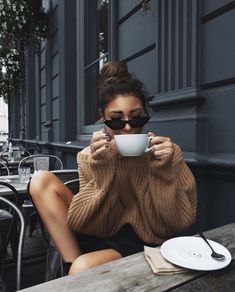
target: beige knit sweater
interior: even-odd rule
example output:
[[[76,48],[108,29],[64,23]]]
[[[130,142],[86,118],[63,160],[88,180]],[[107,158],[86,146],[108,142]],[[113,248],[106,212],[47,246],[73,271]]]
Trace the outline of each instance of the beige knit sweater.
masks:
[[[116,151],[113,143],[111,149],[106,158],[99,160],[92,160],[89,147],[78,153],[78,158],[80,185],[80,192],[74,197],[69,209],[67,224],[74,230],[87,234],[93,235],[104,238],[113,235],[124,225],[128,223],[131,224],[135,231],[141,239],[147,243],[160,244],[168,238],[191,225],[195,221],[197,202],[195,182],[194,177],[185,162],[181,151],[179,147],[175,145],[173,154],[160,160],[154,159],[149,151],[138,157],[121,157]]]

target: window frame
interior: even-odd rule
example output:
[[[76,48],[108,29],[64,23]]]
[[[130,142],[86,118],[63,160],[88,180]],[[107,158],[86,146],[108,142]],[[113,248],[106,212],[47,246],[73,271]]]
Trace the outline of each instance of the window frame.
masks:
[[[85,44],[84,29],[85,31],[84,22],[84,10],[85,6],[83,2],[87,0],[82,0],[77,3],[77,38],[78,44],[77,48],[78,52],[77,65],[77,134],[76,139],[81,141],[85,141],[90,140],[90,135],[96,130],[100,129],[100,125],[91,124],[89,125],[85,125],[85,89],[84,87],[85,83],[84,68],[89,66],[85,66],[84,61],[84,48]],[[108,24],[109,22],[108,33],[109,38],[108,47],[108,60],[116,60],[116,45],[117,41],[116,39],[117,31],[116,33],[117,21],[117,0],[109,0],[109,15]]]

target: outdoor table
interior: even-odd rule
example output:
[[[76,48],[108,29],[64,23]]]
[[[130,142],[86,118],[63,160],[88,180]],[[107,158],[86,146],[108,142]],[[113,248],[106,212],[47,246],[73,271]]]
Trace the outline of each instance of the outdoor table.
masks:
[[[157,275],[153,273],[150,267],[146,261],[142,252],[108,263],[99,266],[73,276],[67,276],[48,282],[22,290],[26,292],[56,291],[79,291],[83,292],[100,291],[107,291],[111,292],[122,291],[171,291],[202,291],[211,292],[218,291],[229,292],[234,291],[235,283],[235,222],[227,225],[205,232],[206,237],[215,241],[226,247],[232,253],[232,261],[229,266],[221,270],[204,272],[198,271],[190,271],[180,274]]]
[[[7,176],[0,176],[0,181],[6,182],[10,184],[16,189],[19,194],[26,194],[27,192],[27,182],[20,182],[19,175],[11,175]],[[2,185],[0,185],[0,196],[8,196],[13,194],[13,193],[9,188],[5,187]]]
[[[10,175],[8,176],[0,176],[0,181],[6,182],[10,184],[16,189],[19,194],[26,194],[27,192],[27,182],[20,182],[19,177],[19,175]],[[77,169],[65,169],[61,170],[56,170],[50,171],[59,177],[62,181],[66,181],[75,177],[77,177]],[[3,196],[12,195],[13,193],[10,189],[1,185],[0,186],[0,196]]]

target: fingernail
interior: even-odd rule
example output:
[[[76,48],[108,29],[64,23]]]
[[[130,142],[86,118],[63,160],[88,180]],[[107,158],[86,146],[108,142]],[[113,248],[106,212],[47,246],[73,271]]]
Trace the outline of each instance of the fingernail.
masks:
[[[109,132],[105,132],[105,135],[108,137],[112,138],[112,136]]]

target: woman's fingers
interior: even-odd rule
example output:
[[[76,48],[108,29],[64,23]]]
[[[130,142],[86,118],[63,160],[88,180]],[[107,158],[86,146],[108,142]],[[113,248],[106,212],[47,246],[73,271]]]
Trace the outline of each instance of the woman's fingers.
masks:
[[[164,156],[166,156],[172,153],[173,149],[170,147],[165,148],[161,150],[157,149],[156,150],[156,146],[153,146],[152,152],[155,158],[159,158],[158,159]]]
[[[106,153],[109,151],[110,145],[105,145],[103,146],[98,149],[92,154],[92,158],[96,160],[100,159],[105,156],[105,152]]]
[[[170,138],[169,137],[159,136],[154,136],[156,135],[152,132],[150,132],[149,135],[151,137],[150,142],[150,146],[152,146],[152,147],[151,151],[154,157],[154,158],[159,159],[165,156],[170,155],[173,151],[173,144]]]
[[[107,142],[105,139],[101,139],[103,140],[100,140],[96,142],[91,143],[90,147],[91,145],[91,151],[94,152],[103,147]]]
[[[153,145],[158,145],[164,143],[171,143],[171,142],[170,138],[161,136],[151,136],[150,144]]]
[[[102,129],[102,130],[93,133],[93,134],[90,145],[91,152],[93,159],[98,159],[100,158],[109,150],[110,146],[109,144],[111,140],[110,136]]]

